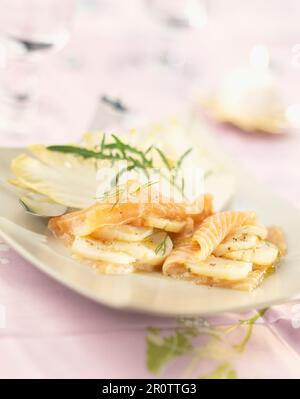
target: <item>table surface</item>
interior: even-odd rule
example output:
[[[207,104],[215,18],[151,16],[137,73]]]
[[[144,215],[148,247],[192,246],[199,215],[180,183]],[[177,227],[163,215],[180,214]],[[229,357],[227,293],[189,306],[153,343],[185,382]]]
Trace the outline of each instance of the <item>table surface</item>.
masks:
[[[229,314],[208,318],[165,318],[115,311],[94,303],[76,294],[39,272],[4,243],[0,241],[0,378],[119,378],[124,377],[151,378],[157,376],[172,377],[259,378],[300,377],[300,303],[291,303],[275,307],[259,314],[255,310],[247,314]],[[211,12],[208,25],[199,31],[186,29],[167,30],[147,8],[144,1],[131,0],[130,4],[114,0],[82,0],[75,18],[73,34],[69,43],[64,50],[48,58],[41,70],[42,101],[38,124],[29,134],[21,139],[11,136],[0,137],[0,145],[20,145],[20,142],[51,142],[76,141],[88,126],[96,107],[99,96],[106,94],[119,97],[135,112],[157,119],[194,105],[197,95],[203,88],[216,87],[224,75],[234,67],[245,63],[252,45],[262,44],[269,46],[272,62],[287,102],[291,104],[299,102],[300,67],[296,67],[293,59],[295,46],[299,43],[299,2],[291,0],[285,2],[274,0],[267,2],[240,2],[236,0],[211,1]],[[300,207],[300,177],[299,168],[300,132],[294,129],[284,136],[276,137],[245,133],[233,128],[212,124],[220,145],[265,184],[296,206]],[[172,68],[159,61],[167,46],[185,62]]]

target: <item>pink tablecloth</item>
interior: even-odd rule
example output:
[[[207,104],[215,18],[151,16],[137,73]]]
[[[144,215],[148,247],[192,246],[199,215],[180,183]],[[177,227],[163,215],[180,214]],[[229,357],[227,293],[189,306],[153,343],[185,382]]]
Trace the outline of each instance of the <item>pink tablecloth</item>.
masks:
[[[259,318],[255,311],[245,315],[221,315],[207,320],[162,318],[118,312],[90,302],[60,285],[36,270],[1,241],[0,246],[0,377],[34,377],[41,378],[66,377],[77,378],[152,377],[156,375],[171,377],[194,376],[262,378],[300,377],[300,304],[292,303],[269,309]],[[298,29],[299,1],[294,1],[246,2],[231,0],[212,1],[211,16],[208,26],[199,32],[181,30],[168,35],[145,7],[145,2],[133,0],[129,2],[81,0],[72,39],[64,50],[48,61],[42,72],[42,89],[44,96],[37,128],[22,141],[54,142],[69,140],[76,140],[87,126],[94,111],[97,98],[104,93],[121,97],[132,110],[157,118],[187,107],[198,89],[216,85],[226,71],[236,65],[245,63],[251,46],[262,43],[269,46],[272,60],[288,102],[293,103],[299,102],[300,71],[292,61],[294,47],[299,41]],[[299,164],[300,132],[294,129],[287,136],[275,138],[246,134],[234,129],[214,126],[222,146],[268,185],[295,205],[300,206],[300,183]],[[158,61],[166,45],[179,49],[186,68],[172,70]],[[0,144],[18,145],[20,141],[11,136],[0,138]],[[240,324],[241,319],[249,321]]]

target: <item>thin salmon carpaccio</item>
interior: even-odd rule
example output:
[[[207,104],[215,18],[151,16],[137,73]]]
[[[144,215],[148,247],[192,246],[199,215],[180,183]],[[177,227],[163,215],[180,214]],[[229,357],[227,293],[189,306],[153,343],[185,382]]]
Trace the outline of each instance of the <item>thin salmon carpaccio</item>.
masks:
[[[57,236],[86,236],[92,233],[96,230],[104,226],[110,225],[131,224],[139,226],[143,226],[143,221],[146,217],[153,216],[164,218],[172,220],[184,221],[192,218],[195,224],[199,224],[207,217],[213,214],[212,198],[210,194],[205,194],[193,207],[189,204],[169,202],[171,203],[148,202],[144,203],[134,202],[130,202],[114,204],[107,202],[99,202],[86,209],[69,213],[62,216],[51,218],[47,227]]]
[[[240,227],[247,225],[256,225],[256,216],[255,212],[224,211],[213,215],[206,218],[199,228],[195,232],[192,239],[192,244],[198,249],[197,258],[200,261],[205,260],[213,251],[231,232]]]

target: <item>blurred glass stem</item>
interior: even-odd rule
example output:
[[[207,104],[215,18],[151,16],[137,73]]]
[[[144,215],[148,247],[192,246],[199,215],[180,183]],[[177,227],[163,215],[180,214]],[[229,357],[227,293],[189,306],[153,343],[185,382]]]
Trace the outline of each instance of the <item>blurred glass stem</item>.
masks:
[[[39,88],[38,84],[39,78],[38,71],[39,73],[39,63],[35,62],[28,54],[23,54],[25,55],[16,60],[12,60],[2,72],[3,81],[2,88],[2,100],[7,103],[18,108],[25,108],[34,104],[39,96]]]

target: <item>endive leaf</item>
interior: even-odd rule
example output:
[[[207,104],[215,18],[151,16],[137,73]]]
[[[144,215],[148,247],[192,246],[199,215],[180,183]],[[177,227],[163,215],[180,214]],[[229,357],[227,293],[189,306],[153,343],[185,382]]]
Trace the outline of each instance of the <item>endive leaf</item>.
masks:
[[[45,195],[54,201],[65,206],[75,208],[84,208],[90,206],[95,202],[96,190],[96,170],[95,166],[90,160],[86,161],[76,156],[67,156],[49,151],[44,146],[35,146],[33,149],[34,154],[38,159],[32,157],[25,154],[23,154],[14,159],[11,164],[11,169],[16,178],[9,181],[19,187]]]

